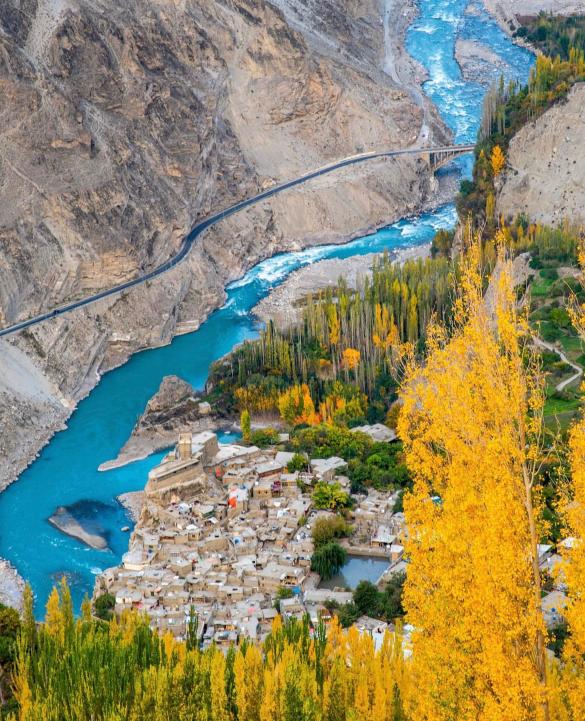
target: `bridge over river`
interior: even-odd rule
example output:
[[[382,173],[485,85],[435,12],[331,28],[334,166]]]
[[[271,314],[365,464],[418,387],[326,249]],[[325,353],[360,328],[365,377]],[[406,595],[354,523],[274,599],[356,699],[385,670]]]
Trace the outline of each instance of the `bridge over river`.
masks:
[[[92,295],[73,301],[30,318],[0,329],[0,337],[10,335],[48,320],[71,312],[77,309],[94,303],[105,298],[116,295],[163,274],[177,265],[185,259],[196,240],[204,231],[230,216],[236,213],[293,187],[303,184],[313,179],[330,173],[339,169],[375,159],[414,155],[423,157],[428,163],[432,172],[460,156],[474,151],[475,145],[469,144],[368,152],[348,157],[322,167],[289,181],[274,185],[256,195],[236,203],[222,210],[197,223],[184,238],[177,253],[171,258],[147,273]]]

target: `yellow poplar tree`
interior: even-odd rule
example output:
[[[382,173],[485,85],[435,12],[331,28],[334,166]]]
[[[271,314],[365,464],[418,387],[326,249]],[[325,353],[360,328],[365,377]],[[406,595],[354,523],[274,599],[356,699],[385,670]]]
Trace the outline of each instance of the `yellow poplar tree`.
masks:
[[[260,709],[260,721],[277,721],[280,717],[279,710],[278,691],[275,676],[276,674],[274,668],[266,668],[264,672],[264,690],[262,702]]]
[[[486,203],[486,207],[485,212],[488,223],[493,223],[495,216],[495,199],[494,195],[491,191],[487,193]]]
[[[64,625],[59,594],[57,588],[53,587],[48,599],[46,607],[46,611],[45,622],[48,633],[52,636],[63,641],[64,635]]]
[[[355,370],[358,366],[361,359],[361,355],[359,350],[352,348],[346,348],[343,352],[343,360],[344,366],[348,371]]]
[[[377,303],[375,307],[375,319],[372,339],[375,347],[385,352],[399,343],[398,330],[393,320],[390,310],[387,306]]]
[[[307,384],[296,384],[282,393],[279,397],[278,404],[279,411],[282,419],[290,425],[302,423],[306,423],[310,425],[315,425],[321,420],[316,412],[309,388]]]
[[[334,346],[338,344],[340,337],[340,322],[338,316],[336,307],[333,305],[329,305],[327,309],[328,321],[329,336],[329,340],[330,344]]]
[[[569,441],[572,477],[568,497],[565,504],[564,515],[568,529],[573,539],[572,547],[563,550],[566,561],[563,565],[562,571],[568,592],[568,606],[563,612],[570,631],[564,647],[564,659],[563,687],[567,695],[574,719],[585,718],[585,493],[585,419],[581,418],[572,428]]]
[[[260,709],[262,698],[262,690],[261,681],[263,676],[262,657],[260,650],[257,646],[249,645],[245,650],[241,649],[236,656],[234,663],[235,688],[236,692],[236,702],[238,709],[238,721],[260,721]]]
[[[220,650],[216,650],[211,662],[210,682],[211,692],[211,708],[213,721],[230,721],[230,716],[228,708],[228,701],[225,682],[226,665],[225,656]]]
[[[571,429],[569,444],[571,467],[571,479],[562,509],[568,531],[574,540],[571,546],[562,550],[565,560],[562,570],[568,593],[568,605],[563,614],[567,622],[570,633],[565,643],[563,676],[561,683],[573,714],[573,718],[585,718],[585,417],[581,417]],[[572,320],[581,337],[585,339],[585,306],[572,308]],[[580,266],[585,269],[585,255],[582,247],[580,255]]]
[[[517,314],[510,262],[501,257],[491,285],[490,303],[484,302],[479,268],[480,250],[478,242],[472,244],[462,271],[461,292],[455,303],[455,327],[450,336],[435,325],[428,332],[428,357],[422,367],[411,361],[402,393],[403,403],[398,426],[415,486],[404,502],[410,537],[406,548],[410,561],[404,596],[408,622],[413,624],[413,689],[407,700],[412,721],[548,721],[544,635],[537,550],[539,510],[534,499],[534,485],[541,456],[543,386],[537,367],[522,346],[523,321]]]
[[[493,149],[490,158],[493,175],[495,178],[503,171],[506,165],[506,159],[504,153],[499,145],[495,145]]]

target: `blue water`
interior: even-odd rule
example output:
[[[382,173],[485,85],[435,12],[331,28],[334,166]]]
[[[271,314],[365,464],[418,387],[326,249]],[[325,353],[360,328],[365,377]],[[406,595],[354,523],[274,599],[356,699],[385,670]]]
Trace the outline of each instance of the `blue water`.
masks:
[[[198,388],[203,387],[210,363],[228,352],[235,344],[257,336],[259,329],[249,310],[294,269],[323,258],[341,258],[430,242],[437,228],[454,226],[456,217],[453,205],[449,205],[415,219],[404,220],[374,234],[341,246],[324,246],[295,253],[281,254],[261,263],[229,287],[226,305],[211,315],[196,333],[176,338],[170,346],[137,354],[124,366],[106,375],[94,391],[80,403],[65,431],[58,433],[33,465],[0,496],[0,557],[8,558],[31,584],[37,599],[37,612],[41,615],[52,584],[65,573],[72,586],[73,601],[79,605],[84,593],[92,591],[95,573],[118,563],[128,544],[128,534],[119,530],[130,522],[114,498],[122,492],[143,489],[149,469],[159,462],[162,454],[104,473],[97,472],[99,464],[116,456],[129,435],[137,418],[165,375],[177,374]],[[505,57],[520,79],[526,79],[532,58],[527,52],[515,47],[485,15],[480,18],[463,15],[467,0],[421,0],[421,17],[408,33],[408,49],[430,72],[425,88],[460,141],[473,141],[479,125],[483,88],[462,81],[453,53],[456,34],[479,38]],[[110,551],[95,551],[60,533],[46,522],[59,505],[69,505],[79,501],[106,503],[110,509],[100,520],[108,536]]]
[[[348,556],[348,560],[342,568],[340,572],[329,579],[320,583],[319,588],[333,589],[337,587],[342,588],[355,589],[361,580],[365,580],[375,584],[379,579],[384,571],[389,567],[389,562],[387,559],[373,558],[369,558],[354,556]]]

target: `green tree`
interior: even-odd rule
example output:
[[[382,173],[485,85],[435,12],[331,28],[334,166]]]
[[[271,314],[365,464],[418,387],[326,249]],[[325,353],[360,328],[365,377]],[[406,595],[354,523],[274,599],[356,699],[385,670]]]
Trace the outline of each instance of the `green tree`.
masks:
[[[198,630],[199,620],[193,605],[191,605],[189,612],[189,619],[188,623],[186,645],[188,650],[192,650],[198,647]]]
[[[362,580],[358,584],[353,593],[353,600],[356,606],[359,610],[361,614],[374,617],[378,616],[380,608],[382,595],[374,584],[366,580]]]
[[[109,593],[104,593],[96,598],[94,602],[94,612],[97,617],[103,620],[108,620],[112,618],[115,605],[115,597]]]
[[[10,688],[9,681],[12,673],[17,647],[17,640],[21,626],[20,618],[18,612],[14,609],[0,604],[0,717],[2,717],[2,708],[10,697]]]
[[[347,628],[353,624],[360,617],[360,611],[354,602],[349,602],[342,605],[335,611],[339,621],[339,622],[343,628]]]
[[[312,497],[315,508],[322,509],[336,510],[349,507],[351,504],[350,496],[342,489],[339,483],[328,483],[320,480],[315,486]]]
[[[341,516],[335,515],[328,517],[318,517],[314,523],[312,530],[312,536],[315,548],[322,546],[337,538],[347,537],[351,533],[352,528]]]
[[[406,578],[406,573],[401,572],[399,573],[394,573],[387,584],[382,596],[381,602],[384,615],[389,620],[404,616],[404,609],[402,603],[404,585]]]
[[[311,560],[311,569],[320,575],[322,579],[326,580],[338,573],[345,563],[347,559],[347,551],[338,544],[334,542],[330,542],[315,550]]]
[[[247,444],[250,440],[251,428],[251,420],[249,410],[245,409],[241,411],[240,422],[242,433],[243,439]]]
[[[306,471],[308,466],[306,457],[299,453],[295,453],[292,459],[288,462],[287,467],[288,472],[290,473]]]

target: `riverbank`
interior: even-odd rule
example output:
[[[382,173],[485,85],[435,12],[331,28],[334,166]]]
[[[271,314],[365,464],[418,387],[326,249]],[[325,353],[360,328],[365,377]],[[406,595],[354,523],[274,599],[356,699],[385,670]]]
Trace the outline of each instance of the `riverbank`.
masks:
[[[121,494],[116,499],[121,506],[125,509],[133,522],[134,523],[138,523],[146,497],[145,491],[135,491]]]
[[[23,597],[25,583],[14,567],[7,561],[0,559],[0,603],[20,610],[22,609]]]
[[[455,217],[452,205],[428,217],[401,222],[379,235],[356,241],[349,250],[315,249],[313,245],[346,240],[372,227],[385,226],[391,219],[415,214],[429,195],[431,180],[423,162],[409,163],[385,162],[354,174],[345,172],[300,191],[288,192],[277,202],[227,221],[220,231],[209,232],[182,269],[142,290],[128,295],[102,314],[82,313],[65,334],[61,321],[44,327],[41,341],[53,341],[52,358],[59,353],[62,367],[71,363],[71,351],[91,344],[96,362],[87,366],[82,358],[83,394],[98,381],[98,373],[133,358],[114,373],[107,374],[70,420],[67,431],[58,435],[34,466],[0,500],[1,550],[8,554],[31,582],[42,606],[56,573],[69,572],[75,577],[74,600],[77,604],[103,562],[103,553],[86,548],[51,528],[45,520],[58,506],[84,499],[108,502],[125,490],[141,489],[151,466],[146,461],[98,475],[97,466],[118,453],[164,374],[175,374],[202,389],[210,363],[228,353],[234,345],[254,337],[258,328],[249,314],[260,298],[293,269],[322,257],[336,257],[405,245],[405,241],[429,242],[438,227],[451,227]],[[428,86],[446,119],[463,143],[475,136],[481,91],[458,84],[459,77],[440,75],[455,64],[443,61],[452,55],[459,19],[441,23],[424,3],[420,31],[410,33],[409,49],[426,67],[430,77],[442,81]],[[401,115],[393,114],[389,94],[377,86],[375,107],[383,123],[399,135],[398,144],[406,144],[422,127],[423,116],[420,110],[413,117],[400,89],[389,92],[400,101]],[[379,68],[369,79],[382,74],[383,47],[373,43],[364,48],[347,37],[339,56],[353,47],[355,63],[366,62],[375,52]],[[351,93],[340,95],[337,115],[329,119],[347,141],[346,123],[339,124],[340,114],[351,119],[368,98],[354,107]],[[138,333],[145,344],[161,346],[189,322],[196,323],[205,318],[198,331],[175,339],[171,345],[138,354],[134,339]],[[118,559],[127,550],[128,536],[119,533],[125,518],[108,525],[113,552]],[[293,176],[286,142],[273,159],[279,172],[277,179]],[[326,128],[312,139],[331,154],[341,147],[338,141],[331,143]],[[281,130],[304,125],[304,137],[316,134],[304,115],[298,120],[280,123]],[[379,11],[374,22],[365,22],[365,32],[371,34],[383,30]],[[323,27],[325,32],[353,32],[352,22]],[[112,348],[109,321],[112,312],[121,322]],[[369,143],[368,125],[360,114],[360,142]],[[312,146],[305,148],[301,158],[305,168],[315,157]],[[179,284],[184,301],[169,307]],[[492,45],[509,44],[499,32],[492,39]],[[31,553],[31,536],[46,553]],[[309,3],[313,7],[329,11],[329,4]],[[210,188],[215,204],[225,199]],[[264,152],[265,138],[252,138]],[[309,68],[301,64],[300,73],[306,79]],[[242,279],[225,290],[225,285],[235,278]],[[361,14],[357,16],[359,32],[364,24]],[[270,261],[254,265],[267,255],[273,256]],[[337,45],[331,44],[331,53],[337,57]],[[440,34],[426,33],[429,25]],[[295,97],[301,111],[304,99]],[[255,92],[256,113],[260,102]],[[392,85],[387,77],[380,82]],[[311,245],[311,251],[298,250]]]
[[[273,290],[254,307],[253,313],[266,324],[271,319],[278,328],[282,330],[299,322],[302,317],[302,302],[309,293],[316,293],[329,287],[335,287],[342,276],[349,288],[356,289],[366,276],[371,276],[373,263],[383,255],[374,253],[345,259],[335,259],[323,260],[311,265],[306,266],[290,274],[287,279]],[[402,263],[408,260],[428,257],[430,253],[430,244],[393,251],[390,255],[394,262]]]
[[[218,143],[227,157],[208,163],[213,180],[191,168],[178,167],[174,152],[170,178],[186,186],[173,194],[173,202],[161,205],[174,219],[159,218],[151,225],[139,222],[140,233],[148,232],[153,257],[138,257],[140,270],[150,267],[179,244],[181,232],[194,221],[273,182],[286,180],[339,157],[374,148],[405,147],[416,143],[423,129],[438,141],[447,140],[450,132],[426,99],[424,109],[410,94],[422,96],[419,77],[404,48],[404,36],[416,10],[413,0],[404,3],[384,26],[381,10],[373,6],[341,26],[330,21],[336,12],[335,3],[313,3],[298,15],[291,0],[278,4],[287,21],[266,7],[267,36],[287,38],[282,48],[261,52],[265,38],[238,17],[238,48],[226,60],[232,94],[221,99],[230,110],[231,139]],[[169,344],[178,334],[195,331],[225,300],[225,286],[269,255],[327,243],[342,243],[417,212],[432,195],[432,181],[419,158],[376,162],[367,167],[341,171],[333,178],[319,180],[223,222],[221,228],[208,232],[184,263],[165,276],[118,298],[101,301],[99,307],[82,309],[65,319],[55,319],[10,343],[0,340],[0,359],[16,350],[31,361],[20,364],[18,378],[0,392],[0,423],[5,429],[0,448],[0,491],[25,471],[56,432],[64,428],[72,412],[100,381],[104,373],[122,365],[137,351]],[[128,279],[135,270],[128,258],[117,255],[96,261],[94,251],[91,259],[48,278],[43,267],[43,297],[33,301],[30,315],[48,301],[58,305],[90,288],[98,291],[107,281]],[[52,388],[45,400],[28,398],[21,392],[38,372]],[[404,68],[396,82],[383,68],[389,46]],[[6,288],[28,287],[27,281],[6,278]],[[197,178],[197,200],[181,198],[185,191],[193,195],[193,178]],[[273,59],[280,71],[277,83],[270,69]],[[221,44],[226,39],[223,32],[209,40]],[[160,206],[147,202],[144,213]],[[28,305],[20,303],[19,313],[26,313]],[[201,152],[185,152],[186,156],[200,157]],[[263,13],[264,3],[258,3],[257,12]]]
[[[179,433],[188,427],[191,433],[198,433],[204,431],[216,431],[226,427],[220,420],[212,416],[209,404],[203,403],[192,386],[179,377],[173,375],[164,377],[155,395],[150,399],[127,440],[115,458],[101,463],[98,468],[99,471],[109,471],[135,461],[146,458],[153,453],[167,449],[174,444]]]

